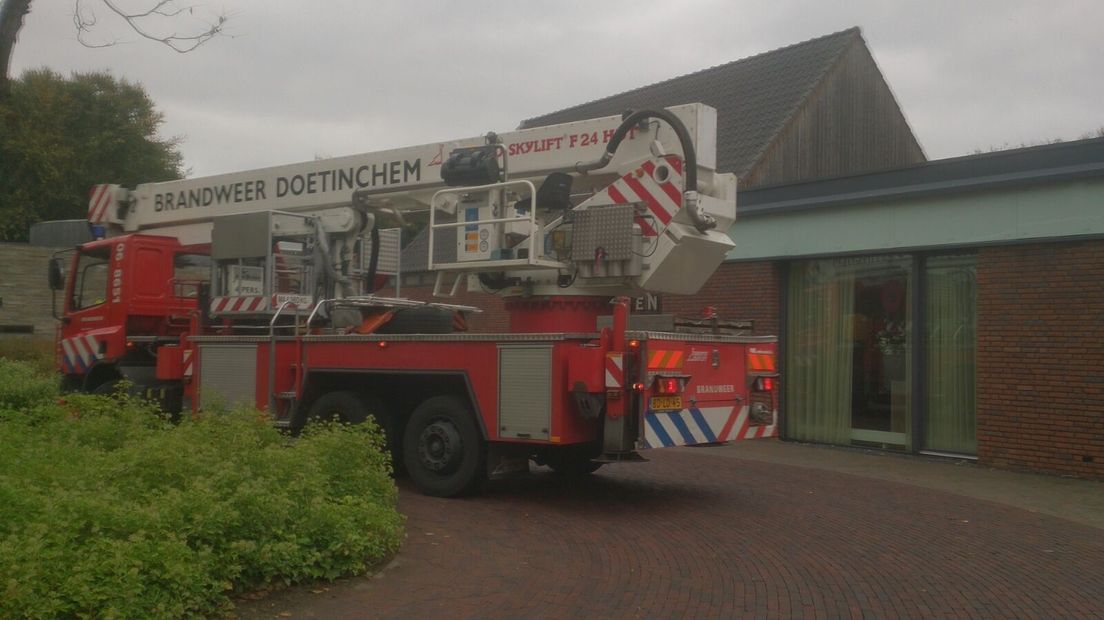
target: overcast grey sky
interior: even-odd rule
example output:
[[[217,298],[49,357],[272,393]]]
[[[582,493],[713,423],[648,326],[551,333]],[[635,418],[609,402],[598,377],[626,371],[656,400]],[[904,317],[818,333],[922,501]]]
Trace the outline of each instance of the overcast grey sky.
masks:
[[[143,84],[165,116],[164,134],[182,136],[185,162],[196,176],[457,138],[513,129],[523,119],[858,25],[920,142],[931,159],[967,154],[978,148],[1075,138],[1104,126],[1104,38],[1101,31],[1104,3],[1099,0],[901,2],[890,0],[838,2],[676,0],[672,1],[443,2],[364,0],[289,1],[281,0],[195,0],[196,14],[229,13],[229,33],[184,56],[136,36],[111,19],[96,0],[83,0],[100,18],[94,37],[127,41],[106,49],[85,49],[75,40],[72,0],[35,0],[15,51],[12,74],[43,65],[62,72],[102,69]],[[154,0],[127,0],[131,6],[150,6]]]

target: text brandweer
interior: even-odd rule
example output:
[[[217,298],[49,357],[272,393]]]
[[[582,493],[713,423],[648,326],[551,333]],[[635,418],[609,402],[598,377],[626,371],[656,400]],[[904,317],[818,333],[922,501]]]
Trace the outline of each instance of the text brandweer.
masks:
[[[383,163],[336,169],[323,170],[310,173],[276,177],[273,189],[264,178],[154,194],[154,211],[159,211],[265,200],[269,199],[269,192],[274,191],[274,197],[297,196],[401,184],[421,180],[421,159],[412,161],[400,160]]]

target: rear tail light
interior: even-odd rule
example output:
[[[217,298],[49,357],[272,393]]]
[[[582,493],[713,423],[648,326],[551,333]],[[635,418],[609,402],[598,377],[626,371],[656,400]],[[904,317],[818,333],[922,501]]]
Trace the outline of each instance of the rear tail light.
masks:
[[[775,386],[775,379],[772,377],[758,377],[755,382],[754,386],[754,390],[759,391],[766,391],[768,392],[773,390]]]
[[[681,377],[675,377],[657,376],[653,383],[653,390],[655,394],[662,395],[672,395],[681,394],[684,388],[685,383],[685,379]]]
[[[656,391],[660,394],[675,394],[679,392],[679,379],[662,377],[657,380]]]

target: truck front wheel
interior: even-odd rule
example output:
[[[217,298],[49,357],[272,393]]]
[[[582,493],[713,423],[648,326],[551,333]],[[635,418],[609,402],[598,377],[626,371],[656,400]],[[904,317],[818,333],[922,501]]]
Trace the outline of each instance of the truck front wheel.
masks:
[[[403,455],[407,473],[424,494],[440,497],[453,497],[472,492],[481,483],[485,474],[485,447],[471,411],[460,399],[450,396],[438,396],[426,400],[414,410],[407,424],[403,441]]]

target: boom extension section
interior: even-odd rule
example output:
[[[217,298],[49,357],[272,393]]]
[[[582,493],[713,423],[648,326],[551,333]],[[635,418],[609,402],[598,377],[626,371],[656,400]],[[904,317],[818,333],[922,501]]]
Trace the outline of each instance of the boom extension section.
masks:
[[[725,231],[735,220],[735,177],[714,171],[716,112],[703,104],[691,104],[664,110],[648,111],[475,138],[205,178],[141,185],[132,190],[100,185],[93,194],[88,219],[107,236],[140,231],[176,237],[183,245],[211,244],[218,271],[212,283],[214,312],[272,313],[286,299],[306,309],[318,301],[370,293],[365,253],[378,212],[429,211],[429,270],[437,273],[436,294],[454,295],[466,275],[472,286],[507,296],[562,295],[611,296],[649,292],[688,294],[696,292],[734,246]]]

